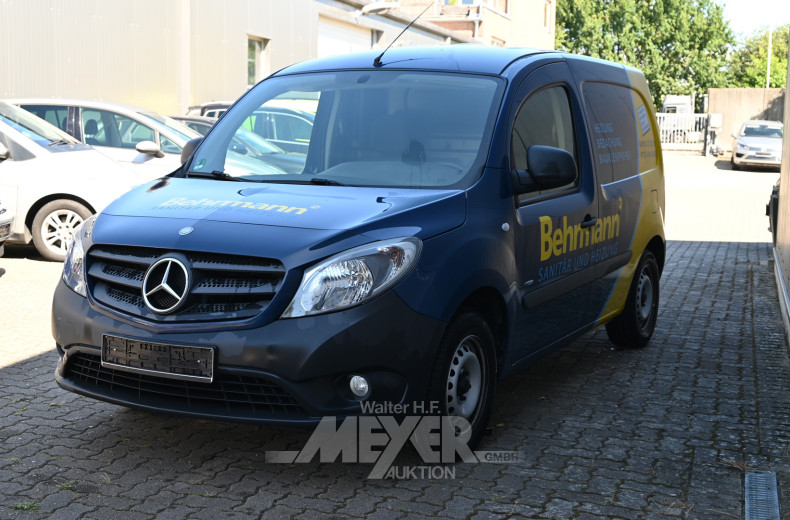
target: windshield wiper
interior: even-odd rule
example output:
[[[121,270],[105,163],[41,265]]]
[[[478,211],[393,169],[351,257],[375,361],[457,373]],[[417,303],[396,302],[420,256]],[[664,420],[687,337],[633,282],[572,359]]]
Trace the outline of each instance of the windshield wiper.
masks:
[[[331,179],[323,178],[299,179],[289,179],[265,178],[255,182],[267,183],[282,184],[305,185],[311,184],[318,185],[347,186],[347,185]]]
[[[310,179],[311,184],[321,185],[342,186],[346,185],[338,181],[326,178],[320,177],[314,177]]]
[[[228,181],[241,181],[241,180],[226,173],[222,171],[215,170],[210,172],[195,172],[191,171],[187,173],[187,177],[204,178],[211,178]]]
[[[65,139],[60,139],[54,140],[49,143],[48,146],[52,146],[67,145],[74,144],[73,142]]]

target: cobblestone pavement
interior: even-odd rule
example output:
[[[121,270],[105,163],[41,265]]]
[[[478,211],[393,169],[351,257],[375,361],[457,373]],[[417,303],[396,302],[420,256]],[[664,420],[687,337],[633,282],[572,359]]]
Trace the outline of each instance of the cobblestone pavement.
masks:
[[[455,479],[367,480],[370,464],[273,464],[264,462],[264,450],[302,449],[310,433],[152,415],[99,402],[60,390],[52,379],[56,358],[49,329],[49,303],[60,266],[39,261],[29,248],[7,247],[0,269],[0,519],[85,519],[410,518],[669,519],[737,519],[743,517],[743,474],[750,468],[777,471],[783,512],[790,509],[790,368],[776,297],[772,254],[765,219],[740,212],[762,212],[776,174],[720,171],[715,160],[668,155],[668,256],[662,281],[661,312],[653,342],[642,350],[614,350],[602,330],[586,336],[500,384],[490,431],[479,449],[520,451],[520,461],[500,464],[455,464]],[[396,460],[398,466],[421,464],[418,457],[407,449]],[[685,211],[685,221],[670,216]],[[705,196],[713,185],[716,198]]]

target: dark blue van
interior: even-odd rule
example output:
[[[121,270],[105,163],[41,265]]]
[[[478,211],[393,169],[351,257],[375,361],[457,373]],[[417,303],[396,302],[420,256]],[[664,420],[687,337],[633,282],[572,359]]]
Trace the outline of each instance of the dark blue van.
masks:
[[[53,303],[53,331],[60,357],[55,379],[64,389],[124,406],[196,417],[286,425],[313,424],[325,416],[345,416],[392,408],[435,411],[467,420],[475,443],[488,422],[497,381],[547,351],[603,324],[615,344],[640,348],[650,340],[657,320],[660,276],[665,258],[663,165],[653,105],[642,73],[627,66],[556,52],[464,46],[409,47],[323,59],[291,66],[262,81],[234,104],[203,139],[186,147],[181,169],[130,192],[84,223],[72,244]],[[315,114],[299,171],[287,173],[233,142],[249,117],[274,106]]]

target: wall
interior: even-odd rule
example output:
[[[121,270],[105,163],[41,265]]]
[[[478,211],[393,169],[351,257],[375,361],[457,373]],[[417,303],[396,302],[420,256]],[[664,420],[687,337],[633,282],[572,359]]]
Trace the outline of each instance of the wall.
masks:
[[[191,0],[190,25],[190,105],[213,100],[235,100],[247,90],[247,37],[268,40],[268,73],[274,72],[288,65],[315,57],[317,45],[318,19],[314,3],[310,0],[290,0],[286,3],[275,0]]]
[[[0,52],[0,98],[23,97],[82,98],[138,105],[167,114],[183,114],[190,105],[217,99],[235,99],[247,89],[247,35],[271,40],[271,71],[315,56],[318,15],[312,0],[290,0],[286,3],[273,0],[138,0],[131,2],[96,0],[61,1],[55,0],[0,0],[0,35],[5,52]]]
[[[31,97],[92,99],[142,106],[165,114],[184,114],[189,106],[213,100],[235,100],[247,90],[247,38],[266,40],[265,71],[271,73],[291,64],[319,56],[318,37],[321,20],[330,20],[361,31],[380,36],[376,47],[387,46],[413,18],[394,10],[355,16],[355,12],[372,1],[368,0],[111,0],[0,0],[0,98]],[[458,43],[472,40],[433,24],[418,22],[398,40],[397,45]]]
[[[133,2],[107,2],[100,0],[61,2],[45,0],[0,0],[0,34],[3,50],[0,54],[0,98],[17,97],[77,97],[175,109],[184,93],[177,91],[173,95],[173,86],[183,82],[186,70],[181,58],[188,45],[188,29],[183,22],[188,19],[189,3],[185,0],[162,2],[158,0],[137,0]],[[175,98],[175,102],[164,103],[159,100]]]
[[[776,237],[776,245],[774,250],[776,262],[775,269],[780,304],[787,337],[790,337],[790,298],[788,298],[788,290],[790,290],[790,139],[786,127],[783,138],[783,153],[780,178],[778,221]],[[790,91],[784,90],[783,95],[783,118],[787,125],[790,121]],[[787,74],[787,85],[790,85],[790,67]],[[790,49],[787,56],[790,58]]]
[[[729,151],[732,145],[731,134],[736,133],[744,121],[759,119],[775,120],[784,121],[785,93],[784,89],[740,88],[716,88],[708,90],[708,113],[721,113],[723,117],[723,124],[718,143]]]

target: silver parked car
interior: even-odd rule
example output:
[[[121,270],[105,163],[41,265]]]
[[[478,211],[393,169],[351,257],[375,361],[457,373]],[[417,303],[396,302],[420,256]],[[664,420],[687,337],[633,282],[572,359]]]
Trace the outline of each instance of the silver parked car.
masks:
[[[8,102],[18,105],[59,128],[84,143],[95,147],[115,160],[132,165],[150,179],[157,178],[172,172],[181,165],[180,154],[186,142],[201,135],[173,119],[156,112],[133,106],[108,102],[59,99],[15,99]]]
[[[738,170],[744,166],[759,166],[780,168],[782,159],[783,123],[776,121],[755,120],[745,122],[737,135],[733,134],[734,140],[731,160],[732,170]]]
[[[14,217],[8,242],[26,244],[32,241],[40,254],[50,260],[60,261],[64,259],[75,229],[90,215],[99,211],[117,197],[145,180],[140,173],[120,164],[89,146],[82,144],[66,133],[16,106],[0,102],[0,193],[7,213]]]

